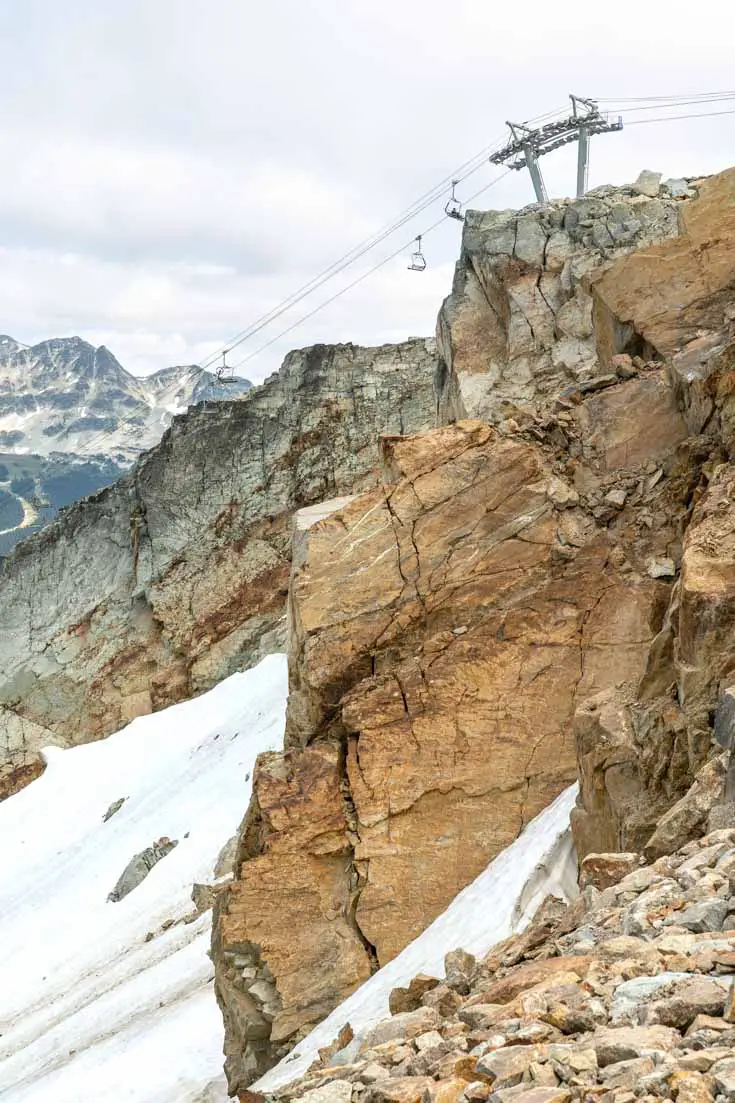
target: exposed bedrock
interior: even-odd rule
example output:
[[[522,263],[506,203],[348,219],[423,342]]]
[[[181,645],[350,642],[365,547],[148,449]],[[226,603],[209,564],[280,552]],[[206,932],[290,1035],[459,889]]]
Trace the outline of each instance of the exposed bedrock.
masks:
[[[69,509],[41,535],[21,545],[5,563],[0,578],[0,792],[13,788],[38,761],[38,747],[51,743],[69,745],[105,736],[135,717],[200,692],[278,646],[282,638],[290,562],[290,517],[293,509],[340,492],[375,484],[380,432],[410,432],[452,420],[458,412],[456,386],[430,342],[416,340],[374,349],[321,346],[289,354],[280,373],[240,401],[198,406],[176,421],[160,443],[120,482]]]
[[[401,440],[385,437],[379,486],[297,516],[290,596],[290,693],[285,750],[260,762],[231,889],[220,897],[215,922],[216,987],[225,1018],[228,1077],[232,1091],[241,1091],[377,966],[391,959],[576,775],[582,786],[573,824],[578,851],[670,851],[704,830],[723,791],[725,765],[712,737],[712,719],[723,689],[734,683],[730,481],[735,263],[734,172],[696,183],[682,202],[604,188],[588,198],[512,214],[469,214],[453,292],[439,315],[439,348],[458,378],[464,408],[483,417]]]
[[[542,208],[533,207],[520,212],[468,212],[451,294],[443,303],[436,326],[440,353],[457,374],[467,412],[496,422],[545,410],[564,389],[572,389],[611,369],[598,347],[591,282],[625,254],[679,235],[683,212],[691,202],[638,195],[632,188],[600,188],[583,199],[555,201]],[[615,352],[651,353],[629,327],[620,326]]]
[[[232,1090],[240,1090],[378,966],[393,958],[576,774],[573,713],[591,694],[639,681],[669,601],[671,579],[653,577],[647,567],[676,553],[689,481],[674,457],[687,432],[664,373],[654,365],[638,377],[598,392],[574,410],[524,433],[503,434],[482,422],[468,421],[411,438],[384,440],[382,485],[334,507],[335,511],[298,533],[290,600],[290,691],[286,751],[260,762],[233,885],[220,902],[215,939],[218,995],[225,1015],[227,1066]],[[270,1007],[253,1042],[246,1008],[264,971],[272,987]],[[630,405],[642,411],[634,454],[619,447]],[[331,782],[314,786],[315,764],[331,775]],[[275,775],[281,786],[275,823],[272,796]]]

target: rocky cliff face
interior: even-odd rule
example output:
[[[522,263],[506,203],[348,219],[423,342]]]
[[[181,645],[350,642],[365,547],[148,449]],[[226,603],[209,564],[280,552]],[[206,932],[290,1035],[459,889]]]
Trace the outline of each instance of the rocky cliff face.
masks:
[[[375,482],[379,434],[386,429],[398,433],[427,428],[456,416],[456,388],[430,342],[413,341],[371,350],[351,346],[321,347],[289,355],[280,374],[242,401],[198,407],[176,420],[161,442],[120,482],[70,509],[40,535],[23,544],[5,561],[0,579],[0,742],[5,790],[35,766],[38,747],[48,743],[67,745],[101,737],[136,716],[199,692],[277,645],[281,637],[290,565],[290,513],[295,507]]]
[[[455,291],[440,315],[440,343],[459,378],[464,403],[497,423],[465,422],[406,440],[384,439],[380,485],[300,525],[290,594],[290,695],[286,750],[260,763],[241,838],[234,885],[221,899],[214,926],[217,988],[225,1019],[230,1088],[239,1092],[364,978],[405,946],[576,773],[583,785],[574,825],[579,853],[629,848],[657,857],[695,836],[722,795],[723,764],[712,756],[712,722],[718,698],[732,674],[728,491],[735,222],[735,172],[701,183],[698,199],[684,201],[608,193],[510,219],[469,220]],[[529,303],[547,319],[546,330],[534,322]]]
[[[521,212],[467,212],[461,256],[456,268],[452,292],[441,308],[436,329],[440,352],[459,378],[463,401],[468,412],[495,422],[522,414],[539,414],[565,389],[583,385],[606,368],[600,350],[593,312],[592,281],[626,253],[678,236],[689,201],[674,200],[662,187],[661,196],[640,194],[635,188],[602,187],[580,200],[555,202]],[[621,325],[615,351],[646,354],[645,341]]]

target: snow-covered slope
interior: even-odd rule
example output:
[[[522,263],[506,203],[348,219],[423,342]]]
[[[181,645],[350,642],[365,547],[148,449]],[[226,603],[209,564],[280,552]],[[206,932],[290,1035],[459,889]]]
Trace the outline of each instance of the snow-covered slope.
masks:
[[[224,1103],[223,1027],[212,989],[209,912],[190,923],[192,882],[210,880],[221,846],[235,832],[249,798],[250,778],[257,753],[281,746],[287,693],[286,658],[277,654],[246,673],[234,675],[201,697],[138,720],[104,741],[64,751],[48,749],[46,774],[0,806],[0,1100],[15,1103],[67,1103],[108,1098],[134,1103]],[[422,971],[441,975],[444,953],[459,946],[479,955],[525,922],[547,891],[570,896],[576,888],[576,869],[567,825],[576,790],[571,788],[529,826],[518,841],[494,861],[419,938],[346,1001],[257,1086],[270,1090],[299,1076],[348,1020],[358,1036],[388,1013],[388,992]],[[107,898],[130,859],[164,835],[179,842],[129,895],[113,904]],[[105,811],[122,796],[127,799],[106,823]]]
[[[218,384],[215,375],[193,365],[170,367],[143,378],[130,375],[105,346],[97,348],[77,337],[52,339],[27,348],[6,335],[0,339],[0,450],[45,456],[55,451],[86,456],[105,456],[119,463],[130,463],[138,454],[157,444],[174,415],[205,399],[212,400],[237,397],[248,390],[252,384],[240,378],[227,385]]]
[[[461,948],[478,956],[486,955],[494,944],[525,926],[545,896],[552,893],[568,900],[577,892],[577,868],[569,826],[569,816],[576,799],[577,788],[574,784],[528,825],[517,841],[500,854],[472,884],[459,893],[447,910],[393,960],[363,985],[307,1036],[301,1044],[254,1085],[255,1090],[272,1091],[301,1076],[317,1058],[319,1049],[333,1042],[344,1025],[349,1022],[355,1034],[355,1049],[366,1030],[389,1015],[388,998],[393,987],[407,984],[419,972],[443,977],[443,958],[448,951]]]
[[[286,658],[279,655],[266,658],[256,669],[234,675],[200,698],[137,720],[105,741],[69,750],[49,749],[46,774],[0,806],[0,1099],[20,1103],[74,1103],[107,1098],[134,1103],[189,1103],[227,1099],[222,1071],[222,1022],[212,989],[209,912],[188,925],[178,921],[192,912],[191,883],[211,880],[218,852],[236,829],[249,800],[250,778],[257,753],[281,746],[287,688]],[[106,899],[130,859],[163,835],[179,843],[128,896],[114,904]],[[121,797],[127,798],[118,812],[103,823],[108,806]]]

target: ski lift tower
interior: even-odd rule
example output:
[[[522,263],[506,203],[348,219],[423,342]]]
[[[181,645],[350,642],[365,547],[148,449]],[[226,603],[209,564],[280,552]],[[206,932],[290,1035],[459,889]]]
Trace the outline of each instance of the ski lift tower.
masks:
[[[572,115],[552,122],[534,130],[522,124],[507,123],[512,137],[506,146],[488,159],[493,163],[499,165],[505,164],[515,170],[528,168],[538,204],[548,203],[548,196],[538,162],[540,157],[572,141],[578,141],[578,156],[576,196],[581,199],[587,189],[589,162],[589,143],[591,135],[623,130],[622,117],[612,121],[600,114],[596,101],[571,95]]]

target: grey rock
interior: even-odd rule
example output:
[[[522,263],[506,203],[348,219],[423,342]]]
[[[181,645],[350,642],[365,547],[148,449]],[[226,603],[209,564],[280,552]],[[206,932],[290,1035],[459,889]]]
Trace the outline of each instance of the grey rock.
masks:
[[[361,1053],[387,1042],[415,1036],[435,1029],[441,1022],[440,1015],[432,1008],[421,1007],[417,1011],[400,1013],[378,1024],[365,1035],[361,1048]]]
[[[610,1008],[611,1023],[617,1024],[626,1021],[636,1021],[637,1015],[647,1001],[662,989],[666,988],[674,982],[688,978],[690,974],[673,972],[663,972],[655,976],[641,976],[619,984],[614,993]]]
[[[665,192],[673,198],[680,199],[686,199],[694,197],[697,193],[695,188],[691,187],[687,180],[682,178],[675,178],[664,181],[662,186]]]
[[[334,1080],[326,1084],[308,1091],[294,1099],[294,1103],[350,1103],[352,1096],[352,1086],[348,1080]]]
[[[717,1089],[725,1098],[730,1103],[735,1099],[735,1057],[716,1062],[709,1071],[714,1078]]]
[[[676,575],[676,566],[673,560],[669,558],[662,558],[649,561],[647,568],[647,574],[652,578],[674,578]]]
[[[633,190],[638,194],[647,196],[652,198],[658,196],[662,178],[662,174],[647,170],[643,170],[639,175],[636,181],[633,185]]]
[[[692,905],[676,915],[676,923],[694,932],[714,931],[721,930],[724,921],[730,909],[728,901],[716,898],[702,901]]]
[[[619,254],[678,235],[681,200],[651,198],[633,194],[632,189],[604,189],[581,200],[555,201],[543,208],[517,212],[467,212],[461,257],[456,267],[452,292],[442,305],[437,325],[437,340],[441,356],[458,377],[466,413],[500,423],[508,417],[507,404],[547,408],[573,379],[576,386],[603,373],[592,323],[591,274],[601,273]]]
[[[103,817],[103,822],[109,821],[121,808],[127,798],[126,797],[122,797],[111,803]]]
[[[155,865],[178,845],[178,840],[172,840],[166,837],[162,837],[133,857],[125,868],[112,891],[107,898],[108,902],[117,902],[121,900],[141,884]]]
[[[720,698],[715,714],[714,723],[714,731],[715,739],[721,747],[727,750],[733,750],[735,746],[735,687],[727,687]]]

